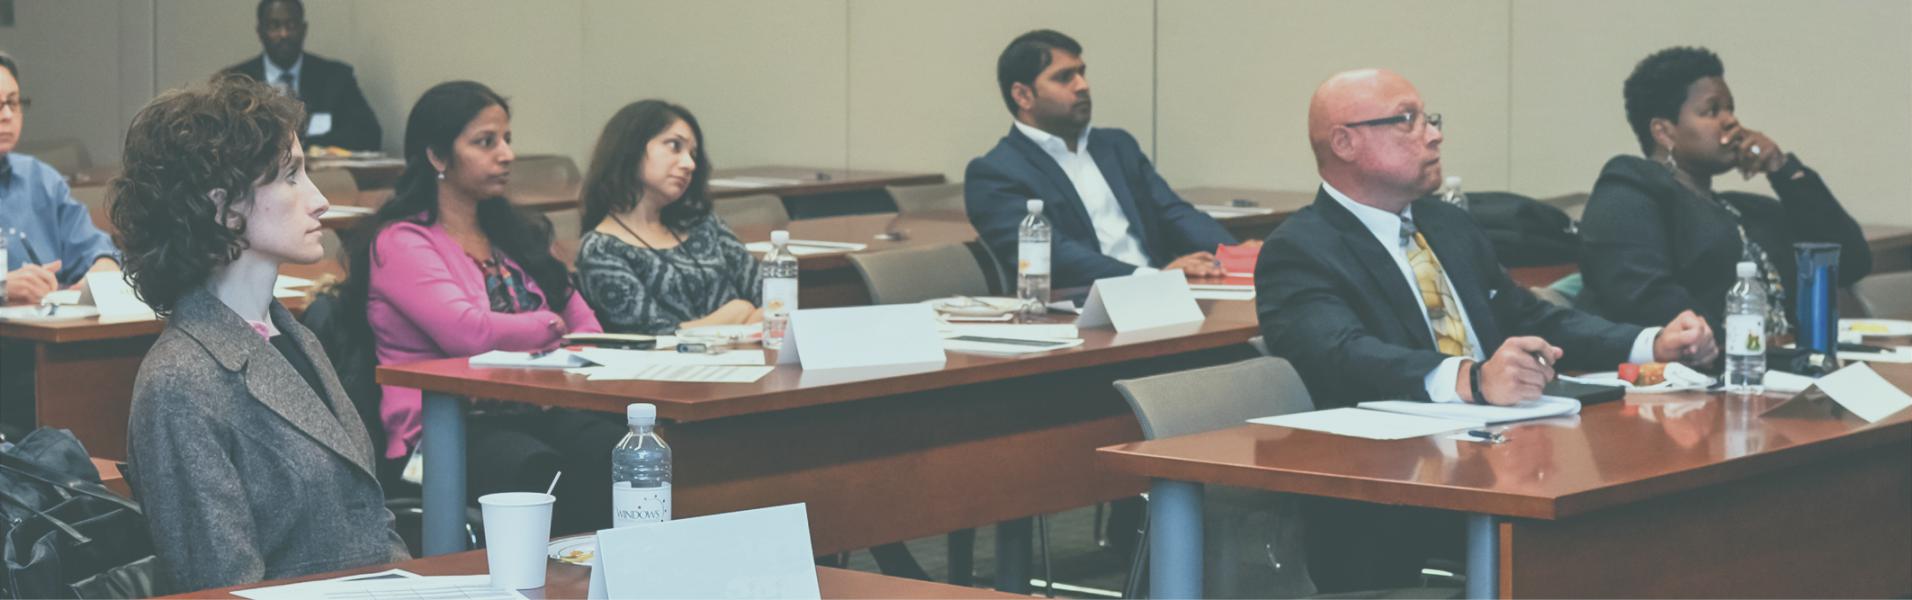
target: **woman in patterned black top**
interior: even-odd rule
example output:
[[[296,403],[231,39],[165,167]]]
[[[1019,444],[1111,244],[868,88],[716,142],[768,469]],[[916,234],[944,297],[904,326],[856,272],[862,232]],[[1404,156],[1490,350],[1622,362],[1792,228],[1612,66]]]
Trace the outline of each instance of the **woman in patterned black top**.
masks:
[[[704,152],[701,131],[694,117],[682,107],[659,100],[645,100],[625,106],[607,124],[595,148],[583,189],[583,232],[577,264],[583,297],[591,304],[607,332],[666,334],[686,326],[761,323],[761,285],[757,262],[734,235],[712,212],[707,190],[711,168]]]

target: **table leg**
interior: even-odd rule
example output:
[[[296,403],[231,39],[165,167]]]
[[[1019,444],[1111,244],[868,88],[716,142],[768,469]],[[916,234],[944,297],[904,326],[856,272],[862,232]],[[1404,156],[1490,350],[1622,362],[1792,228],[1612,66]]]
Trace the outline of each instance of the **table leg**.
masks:
[[[423,489],[423,554],[433,556],[467,550],[466,519],[466,457],[465,412],[461,400],[456,396],[428,391],[423,393],[423,450],[425,459]]]
[[[1196,483],[1158,479],[1152,481],[1148,504],[1149,518],[1149,599],[1181,599],[1202,597],[1202,552],[1203,548],[1202,505],[1203,487]]]
[[[1031,590],[1029,575],[1030,547],[1033,534],[1034,520],[1031,516],[998,523],[996,529],[996,590],[1014,594],[1029,594]]]
[[[1489,599],[1497,597],[1499,553],[1495,516],[1486,514],[1468,514],[1467,519],[1467,552],[1465,596],[1471,599]]]

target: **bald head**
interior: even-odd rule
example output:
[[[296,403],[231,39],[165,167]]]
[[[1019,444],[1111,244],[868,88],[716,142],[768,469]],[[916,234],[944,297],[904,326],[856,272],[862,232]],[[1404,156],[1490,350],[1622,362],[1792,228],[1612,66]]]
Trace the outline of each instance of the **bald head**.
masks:
[[[1439,146],[1443,138],[1439,128],[1428,126],[1422,101],[1415,87],[1398,73],[1384,69],[1361,69],[1334,74],[1318,87],[1310,101],[1308,133],[1322,179],[1359,202],[1398,212],[1409,202],[1433,190],[1440,180]]]

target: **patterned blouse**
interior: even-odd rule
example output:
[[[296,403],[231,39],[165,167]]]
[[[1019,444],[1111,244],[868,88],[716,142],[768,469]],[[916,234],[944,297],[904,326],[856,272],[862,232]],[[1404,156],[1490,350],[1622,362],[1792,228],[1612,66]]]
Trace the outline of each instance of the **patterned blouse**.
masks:
[[[607,332],[654,334],[670,334],[683,322],[703,318],[732,300],[740,299],[760,305],[761,285],[758,262],[729,229],[713,216],[706,216],[691,224],[678,246],[659,250],[630,244],[614,236],[594,231],[583,234],[576,266],[580,276],[582,297],[593,307]]]

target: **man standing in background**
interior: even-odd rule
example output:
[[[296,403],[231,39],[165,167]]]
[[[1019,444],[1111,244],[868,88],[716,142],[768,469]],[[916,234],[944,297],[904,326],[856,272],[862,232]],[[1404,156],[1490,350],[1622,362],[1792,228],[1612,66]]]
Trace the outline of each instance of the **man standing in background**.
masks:
[[[376,118],[360,90],[350,65],[303,52],[307,29],[303,5],[300,0],[261,0],[256,9],[256,32],[264,49],[263,55],[225,69],[269,84],[304,103],[307,114],[301,137],[306,147],[331,146],[354,150],[378,150],[381,146],[381,130]]]

